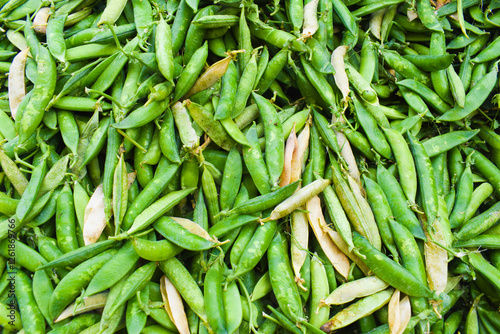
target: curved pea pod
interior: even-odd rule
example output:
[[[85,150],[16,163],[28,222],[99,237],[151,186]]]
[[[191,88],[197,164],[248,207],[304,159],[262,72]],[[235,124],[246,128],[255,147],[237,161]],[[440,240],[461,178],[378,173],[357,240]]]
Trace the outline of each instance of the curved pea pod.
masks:
[[[220,243],[216,240],[210,237],[209,233],[199,225],[185,218],[171,217],[162,217],[164,218],[153,225],[157,230],[161,229],[161,233],[166,239],[183,248],[194,251],[200,251],[209,249],[218,246]],[[162,227],[155,227],[160,223]]]
[[[181,296],[175,287],[169,279],[164,275],[160,280],[160,289],[165,310],[168,314],[170,318],[175,325],[179,333],[183,334],[190,333],[189,329],[188,320],[186,314],[184,310],[183,302]]]
[[[327,305],[342,305],[346,303],[350,302],[357,298],[366,297],[378,292],[386,289],[389,285],[385,282],[379,278],[375,276],[369,276],[345,283],[340,286],[336,289],[329,295],[325,298],[324,303]]]
[[[405,87],[411,90],[419,95],[424,100],[436,110],[442,114],[448,111],[450,107],[447,103],[442,100],[440,96],[431,89],[422,83],[417,80],[409,79],[398,81],[397,85]]]
[[[173,101],[177,101],[180,99],[190,90],[197,79],[207,59],[208,55],[208,45],[206,41],[193,55],[179,77],[176,84],[174,92],[174,96]]]
[[[489,95],[494,88],[497,81],[497,71],[498,70],[494,69],[489,72],[474,86],[468,92],[465,97],[465,102],[464,107],[456,106],[446,112],[437,119],[437,121],[445,121],[449,122],[458,121],[468,116],[482,105],[486,100]]]
[[[261,22],[257,22],[249,21],[248,26],[252,35],[269,43],[279,48],[289,47],[291,50],[299,52],[307,52],[309,49],[306,44],[297,38],[293,35],[285,31],[273,28]]]
[[[251,215],[232,215],[232,216],[225,218],[214,225],[208,230],[208,234],[217,238],[222,237],[234,230],[250,223],[256,222],[260,219],[258,217]]]
[[[11,198],[11,197],[2,192],[0,192],[0,213],[5,215],[10,216],[14,215],[16,213],[16,209],[19,202],[19,200]]]
[[[257,67],[256,54],[254,53],[249,60],[242,73],[238,82],[238,86],[235,95],[234,102],[231,113],[231,118],[235,118],[242,113],[252,92],[255,82],[258,68]]]
[[[464,221],[465,217],[465,212],[470,202],[473,190],[473,183],[472,174],[470,166],[467,166],[460,177],[457,188],[456,195],[455,203],[449,217],[449,221],[451,228],[455,228],[461,226]]]
[[[405,195],[396,179],[383,166],[379,165],[377,169],[377,181],[387,197],[390,206],[396,220],[408,228],[415,237],[425,240],[425,236],[422,228],[414,213],[412,211],[408,206],[405,200]]]
[[[158,63],[158,67],[163,76],[171,83],[173,84],[174,72],[174,62],[172,50],[172,40],[170,27],[165,21],[161,15],[160,20],[158,24],[156,29],[155,40],[155,44],[156,58]]]
[[[189,111],[189,113],[194,120],[216,144],[228,152],[236,143],[233,138],[229,135],[220,122],[213,119],[213,115],[202,106],[189,100],[188,99],[186,105]]]
[[[448,133],[433,137],[429,139],[422,143],[426,152],[430,158],[434,157],[440,154],[448,151],[455,147],[467,142],[476,136],[481,131],[477,129],[475,130],[461,130],[453,131]]]
[[[498,37],[485,48],[474,58],[471,61],[474,63],[481,63],[496,59],[500,55],[498,49],[500,44],[500,40]]]
[[[387,50],[383,49],[378,49],[389,66],[393,68],[397,72],[407,79],[413,79],[417,80],[421,82],[427,86],[431,86],[431,81],[429,76],[421,70],[408,60],[399,55],[396,51]]]
[[[411,62],[422,70],[428,72],[432,72],[447,69],[452,63],[455,57],[454,54],[427,55],[415,55],[404,55],[403,57]]]
[[[236,124],[231,118],[232,117],[227,117],[227,118],[220,120],[221,125],[222,125],[232,139],[238,143],[245,146],[251,146],[245,135],[243,134]]]
[[[237,277],[239,277],[252,270],[257,264],[263,256],[271,243],[274,236],[277,230],[277,221],[270,221],[258,226],[248,242],[245,247],[235,266],[234,270],[226,279],[231,282]]]
[[[227,57],[213,64],[195,81],[193,85],[190,89],[184,96],[186,98],[211,87],[224,75],[228,68],[229,64],[231,60],[231,57]]]
[[[118,240],[109,239],[82,247],[64,254],[54,260],[40,266],[37,270],[48,268],[61,267],[73,267],[89,259],[118,244]]]
[[[265,138],[266,165],[269,173],[271,188],[275,188],[279,182],[279,178],[282,172],[284,163],[284,142],[283,129],[277,115],[276,109],[274,107],[268,100],[261,96],[253,93],[253,96],[259,109],[259,113],[264,124]]]
[[[275,191],[262,195],[253,198],[241,204],[226,212],[222,214],[229,215],[237,214],[241,215],[248,214],[253,214],[270,208],[280,203],[290,196],[295,192],[299,185],[300,181],[296,181],[292,183]]]
[[[133,247],[132,241],[128,240],[113,256],[113,258],[106,262],[97,272],[92,278],[85,291],[83,296],[89,296],[103,291],[114,285],[127,273],[135,266],[139,258]]]
[[[147,106],[142,106],[132,111],[126,118],[119,122],[110,125],[118,129],[126,129],[140,127],[147,124],[163,114],[163,113],[168,106],[170,101],[167,99],[160,101],[155,101],[151,103]]]
[[[163,261],[168,259],[176,255],[182,251],[182,248],[177,246],[171,242],[167,240],[154,241],[140,238],[133,238],[132,241],[133,246],[138,256],[146,260],[151,261]]]
[[[353,241],[356,247],[356,252],[358,252],[362,260],[373,273],[390,285],[408,295],[416,297],[430,297],[433,295],[429,289],[418,279],[409,272],[382,253],[374,248],[366,239],[356,232],[353,233]]]
[[[174,257],[165,261],[161,261],[159,264],[160,269],[164,272],[167,277],[172,283],[188,305],[200,318],[203,322],[207,322],[207,316],[205,308],[204,297],[202,292],[198,285],[187,269],[182,264],[179,260]]]
[[[288,248],[286,240],[282,234],[278,232],[271,243],[268,250],[269,272],[270,281],[278,303],[285,314],[292,319],[297,319],[303,317],[302,303],[294,277],[288,256]]]
[[[185,104],[180,102],[176,102],[172,107],[172,112],[175,123],[178,130],[181,141],[186,147],[191,149],[195,149],[199,144],[200,139],[194,128],[189,114]]]
[[[164,190],[179,168],[178,164],[171,163],[167,158],[161,158],[154,176],[152,180],[148,184],[139,194],[134,200],[127,211],[122,224],[124,229],[128,229],[133,223],[136,217],[148,207],[162,192]]]
[[[145,288],[147,284],[151,279],[156,269],[157,265],[155,262],[149,262],[136,270],[127,278],[124,284],[118,297],[112,301],[109,307],[109,312],[104,313],[101,321],[108,319],[137,292]]]
[[[115,249],[110,249],[82,263],[69,272],[60,282],[56,287],[51,297],[49,307],[52,318],[57,318],[68,305],[81,293],[81,289],[85,287],[90,282],[92,278],[103,265],[112,258],[116,251]]]
[[[227,333],[227,323],[224,310],[224,305],[222,296],[223,290],[222,284],[224,279],[223,274],[223,267],[220,259],[217,259],[207,272],[204,282],[204,299],[205,305],[211,305],[206,310],[208,323],[214,332],[218,334],[221,333]]]
[[[305,204],[315,196],[322,192],[330,183],[330,179],[319,179],[302,188],[286,199],[278,205],[275,208],[271,213],[272,214],[263,221],[277,220],[286,216]]]
[[[500,289],[500,271],[495,267],[488,261],[479,253],[473,252],[467,252],[467,258],[469,263],[475,270],[483,275],[486,279],[489,282],[495,287],[497,291]]]
[[[109,292],[104,292],[88,297],[82,298],[81,304],[78,305],[75,303],[70,304],[59,316],[54,322],[56,323],[79,314],[85,313],[94,310],[102,308],[105,306]]]
[[[181,200],[187,196],[195,190],[195,188],[190,188],[186,189],[172,192],[159,199],[138,215],[135,219],[133,224],[130,228],[126,233],[130,235],[143,229],[147,227],[173,207],[178,204]]]
[[[320,328],[324,331],[327,332],[342,328],[362,318],[371,314],[381,308],[388,303],[394,290],[389,288],[362,299],[352,304],[348,307],[343,309]]]
[[[460,240],[467,240],[471,238],[475,237],[487,230],[491,227],[499,220],[500,216],[500,202],[498,202],[493,205],[487,210],[468,221],[465,222],[461,228],[455,235],[456,238]]]
[[[321,207],[321,201],[319,197],[315,196],[309,201],[307,203],[306,207],[308,211],[308,220],[321,247],[329,260],[335,268],[343,277],[347,277],[349,273],[349,261],[345,254],[336,246],[329,234],[329,230],[331,230],[326,224]]]

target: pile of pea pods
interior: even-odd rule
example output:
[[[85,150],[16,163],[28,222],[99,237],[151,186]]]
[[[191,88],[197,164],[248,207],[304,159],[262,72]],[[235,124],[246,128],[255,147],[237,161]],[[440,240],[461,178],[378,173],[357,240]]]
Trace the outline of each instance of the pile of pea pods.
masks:
[[[499,122],[500,0],[471,0],[217,0],[0,0],[0,324],[3,333],[179,333],[183,334],[282,333],[500,333],[500,147]]]

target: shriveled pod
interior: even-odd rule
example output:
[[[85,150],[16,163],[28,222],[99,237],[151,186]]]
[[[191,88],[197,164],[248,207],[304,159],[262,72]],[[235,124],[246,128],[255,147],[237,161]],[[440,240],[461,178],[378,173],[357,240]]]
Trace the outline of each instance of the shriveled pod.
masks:
[[[438,294],[439,294],[445,291],[448,279],[448,254],[446,250],[437,245],[434,241],[440,244],[446,244],[446,241],[442,232],[440,229],[441,225],[436,223],[434,224],[435,230],[431,233],[426,235],[428,240],[425,244],[424,250],[425,262],[428,283],[430,288]]]
[[[303,282],[300,273],[302,267],[308,255],[307,248],[308,250],[309,229],[308,218],[306,213],[302,211],[294,211],[291,215],[291,231],[292,235],[291,242],[291,254],[292,268],[294,272],[296,281],[299,287],[303,288],[302,284]]]
[[[369,24],[370,30],[373,35],[378,39],[380,40],[381,38],[381,31],[382,21],[387,9],[383,8],[373,13],[370,19]]]
[[[96,188],[89,201],[87,205],[85,210],[84,221],[83,236],[85,245],[94,243],[98,240],[106,226],[106,220],[104,198],[103,188],[101,184]]]
[[[282,173],[280,177],[280,184],[279,182],[280,188],[289,184],[291,180],[292,166],[291,167],[294,152],[298,143],[297,138],[295,131],[295,125],[294,125],[290,134],[285,144],[284,159],[284,164]]]
[[[327,305],[342,305],[350,302],[357,298],[365,297],[386,289],[389,285],[379,278],[375,276],[368,276],[357,280],[348,282],[341,285],[336,289],[325,299],[324,303]]]
[[[15,119],[19,105],[26,94],[25,75],[25,69],[28,53],[29,55],[29,48],[25,48],[25,49],[19,52],[14,58],[11,64],[9,72],[8,89],[9,99],[9,103],[12,117]]]
[[[309,123],[306,123],[303,129],[299,135],[297,140],[297,144],[292,156],[290,182],[294,182],[300,179],[302,174],[303,165],[305,164],[305,157],[309,147],[310,129]]]
[[[305,39],[312,37],[316,32],[319,28],[318,19],[317,7],[318,7],[319,0],[312,0],[306,3],[304,7],[303,26],[302,38]]]
[[[170,280],[164,275],[160,281],[160,289],[165,309],[170,318],[175,325],[180,334],[190,334],[189,326],[186,314],[184,309],[182,297],[177,290]]]
[[[388,307],[388,319],[389,329],[391,334],[394,334],[399,332],[401,322],[400,321],[400,292],[399,290],[395,290],[389,302]]]
[[[211,87],[223,76],[227,69],[232,58],[229,56],[213,64],[202,74],[200,76],[195,82],[188,92],[185,94],[184,98],[187,98],[199,92]]]
[[[200,139],[193,127],[192,123],[191,118],[186,107],[182,102],[176,102],[171,108],[172,113],[177,128],[179,132],[179,136],[181,141],[186,147],[190,149],[194,149],[199,146]]]
[[[408,296],[405,296],[404,298],[400,300],[399,307],[400,318],[399,329],[398,331],[393,334],[403,334],[405,331],[410,321],[411,317],[411,305],[410,300]]]
[[[340,45],[332,52],[331,61],[335,71],[334,77],[335,83],[340,90],[344,101],[346,100],[350,93],[349,82],[345,69],[344,58],[350,46],[344,45]]]
[[[343,277],[347,278],[350,270],[350,264],[346,255],[337,247],[328,234],[328,230],[332,230],[327,225],[322,210],[320,197],[315,196],[307,202],[307,211],[309,211],[308,216],[309,222],[320,245],[326,255],[335,268]]]
[[[49,17],[51,14],[51,8],[49,7],[43,7],[38,10],[38,11],[33,21],[33,28],[37,33],[41,34],[45,34],[47,29],[47,24]]]
[[[100,292],[102,293],[95,294],[91,296],[81,298],[81,300],[77,303],[73,303],[68,306],[59,316],[53,323],[56,323],[76,315],[88,312],[94,310],[102,308],[106,305],[106,303],[109,292]]]
[[[208,232],[199,225],[192,221],[188,219],[179,217],[169,217],[173,220],[180,225],[185,229],[190,232],[209,241],[216,243],[218,243],[218,241],[210,236]]]

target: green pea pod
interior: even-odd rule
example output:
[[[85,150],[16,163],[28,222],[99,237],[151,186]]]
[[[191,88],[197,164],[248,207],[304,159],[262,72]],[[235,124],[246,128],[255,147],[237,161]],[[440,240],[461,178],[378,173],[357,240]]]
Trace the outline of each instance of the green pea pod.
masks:
[[[465,106],[465,96],[466,96],[464,87],[462,82],[459,76],[455,71],[452,65],[451,65],[447,68],[447,72],[450,85],[451,92],[453,96],[455,101],[459,107],[464,108]],[[484,72],[483,76],[486,74]],[[476,83],[479,81],[477,79]]]
[[[412,153],[418,175],[421,204],[426,215],[428,226],[432,226],[437,216],[438,199],[434,173],[431,162],[423,146],[414,135],[409,132],[407,133],[409,144],[409,146]]]
[[[11,198],[4,193],[0,191],[0,213],[9,216],[15,215],[19,200]]]
[[[458,121],[466,117],[480,107],[487,98],[493,89],[497,81],[497,72],[494,68],[493,70],[489,72],[473,87],[470,90],[465,97],[465,101],[464,108],[457,106],[449,110],[437,119],[439,121],[445,121],[449,122]]]
[[[329,123],[327,119],[317,111],[313,107],[313,120],[318,133],[325,144],[336,153],[340,155],[340,151],[334,131],[329,127]]]
[[[431,80],[436,92],[444,101],[448,103],[452,103],[453,101],[449,84],[449,82],[446,71],[445,69],[437,71],[431,72]],[[430,45],[429,56],[438,56],[446,54],[446,38],[444,33],[437,32],[433,32],[431,36]]]
[[[123,229],[125,230],[130,228],[139,214],[151,205],[156,198],[160,195],[167,186],[169,182],[177,171],[180,166],[172,163],[167,159],[163,157],[160,161],[154,176],[152,180],[148,184],[141,192],[132,203],[127,211],[122,224]]]
[[[73,200],[73,195],[69,184],[66,184],[60,193],[57,200],[56,223],[56,231],[58,246],[64,254],[71,251],[79,248],[76,236],[76,224]]]
[[[417,3],[417,9],[418,15],[424,26],[432,31],[443,32],[443,28],[432,8],[430,2],[423,0],[419,0]]]
[[[222,85],[221,89],[220,98],[215,112],[214,119],[219,120],[225,119],[231,115],[231,112],[235,102],[236,94],[236,88],[238,84],[238,77],[237,68],[232,60],[222,78]]]
[[[194,15],[193,9],[188,5],[187,1],[181,0],[181,1],[177,10],[172,27],[172,54],[177,54],[185,40],[187,31],[191,21]]]
[[[492,42],[485,48],[474,58],[472,60],[473,63],[480,63],[485,62],[496,59],[500,54],[498,54],[498,50],[500,43],[500,38],[497,37],[493,42]]]
[[[241,75],[241,76],[238,82],[238,86],[235,94],[234,103],[232,107],[231,118],[234,118],[241,114],[245,108],[248,100],[252,92],[254,86],[257,73],[257,67],[256,54],[254,53],[249,60]]]
[[[159,22],[157,26],[155,37],[155,44],[156,58],[158,63],[158,67],[163,76],[171,83],[173,84],[174,70],[174,62],[172,50],[172,40],[170,27],[161,16]]]
[[[220,260],[216,260],[207,272],[204,281],[204,302],[207,306],[206,311],[208,323],[214,332],[218,334],[223,333],[227,333],[227,323],[224,310],[224,305],[222,296],[223,292],[223,267]]]
[[[250,21],[248,22],[248,26],[252,35],[262,40],[279,48],[289,47],[292,51],[303,52],[307,52],[309,49],[305,43],[299,39],[298,39],[292,34],[282,30],[276,29],[259,21],[257,22]]]
[[[199,317],[201,321],[206,322],[207,320],[207,314],[205,308],[204,297],[202,292],[198,285],[189,272],[182,264],[179,260],[174,257],[170,259],[159,263],[159,267],[166,275],[189,306]]]
[[[410,230],[411,233],[416,237],[425,241],[425,236],[421,226],[412,210],[407,205],[404,194],[399,183],[383,166],[379,165],[377,169],[377,182],[384,192],[386,196],[392,211],[396,220]]]
[[[192,102],[188,100],[186,104],[189,113],[193,119],[217,145],[224,149],[224,150],[229,151],[236,143],[233,138],[231,138],[220,122],[215,120],[214,119],[212,114],[202,106],[196,103]]]
[[[117,245],[118,241],[116,240],[110,239],[91,244],[85,246],[64,254],[56,259],[45,264],[37,268],[39,270],[47,268],[62,267],[72,267],[77,265],[95,256],[112,247]]]
[[[56,17],[50,18],[47,24],[47,29],[46,33],[47,43],[48,48],[53,57],[62,63],[66,63],[66,44],[65,44],[63,31],[64,29],[64,25],[66,21],[67,15],[62,15]]]
[[[34,273],[33,278],[33,286],[38,288],[33,290],[33,295],[38,306],[46,321],[50,324],[52,324],[52,319],[50,315],[49,308],[49,302],[54,290],[51,279],[44,270],[39,270]]]
[[[237,150],[234,148],[230,150],[230,151],[224,167],[223,176],[222,182],[220,190],[220,206],[221,210],[229,210],[233,207],[236,196],[239,190],[242,178],[242,163],[241,156]]]
[[[193,55],[181,74],[177,81],[174,92],[173,102],[180,100],[191,88],[199,76],[207,59],[208,55],[208,45],[206,41]]]
[[[331,107],[336,107],[336,97],[332,87],[326,79],[325,75],[317,71],[306,58],[302,54],[301,59],[301,64],[303,65],[305,73],[310,82],[314,87],[323,100],[325,104]]]
[[[148,316],[143,309],[143,305],[146,305],[149,301],[149,288],[145,287],[127,302],[126,315],[125,314],[127,333],[140,333],[146,325],[147,317]]]
[[[379,230],[381,238],[385,246],[392,254],[394,259],[398,259],[399,255],[396,249],[396,246],[393,235],[391,232],[389,224],[389,220],[393,215],[386,196],[380,186],[373,180],[363,175],[364,184],[368,199],[368,201],[373,211]]]
[[[432,90],[423,84],[418,81],[411,79],[405,79],[407,80],[398,81],[398,86],[403,86],[415,92],[420,96],[437,111],[442,114],[446,112],[450,109],[450,106],[440,98],[438,94],[437,94]]]
[[[361,255],[361,259],[373,272],[376,275],[390,285],[404,293],[410,296],[419,297],[428,297],[432,296],[432,292],[420,281],[407,270],[402,267],[382,253],[374,248],[366,239],[356,232],[353,233],[353,240],[357,251]]]
[[[137,291],[144,289],[152,277],[156,269],[157,264],[154,262],[149,262],[136,270],[129,276],[122,287],[120,295],[110,304],[109,311],[104,316],[103,314],[103,319],[108,319],[123,305],[131,298],[135,295]]]
[[[235,266],[234,270],[227,278],[228,281],[232,281],[237,277],[239,277],[252,270],[257,264],[263,256],[271,243],[277,230],[277,221],[269,221],[257,227],[250,240],[246,244]]]
[[[476,136],[480,131],[478,130],[473,130],[469,131],[463,130],[459,130],[436,136],[431,138],[422,143],[427,153],[431,158],[448,151],[455,147],[464,143],[470,140]]]
[[[158,218],[165,214],[169,210],[179,203],[185,197],[195,190],[195,188],[189,188],[187,189],[181,190],[170,193],[163,197],[159,199],[144,210],[136,217],[132,225],[126,233],[130,235],[135,232],[137,232],[147,227],[151,224]]]
[[[86,165],[97,156],[102,149],[106,143],[108,133],[108,129],[110,124],[111,118],[109,117],[104,117],[99,123],[99,125],[95,132],[93,133],[86,151],[84,159],[82,163],[82,167]]]
[[[375,150],[384,157],[388,159],[392,158],[392,152],[391,147],[387,141],[384,135],[378,126],[375,120],[368,111],[364,107],[357,98],[353,96],[352,98],[356,111],[357,118],[367,137],[370,142]]]
[[[15,276],[15,286],[17,302],[21,316],[22,325],[24,330],[31,333],[45,333],[45,327],[44,318],[39,308],[33,295],[33,286],[30,277],[22,271],[20,269]]]
[[[467,166],[463,172],[458,183],[456,195],[455,203],[449,217],[449,220],[451,228],[455,228],[461,226],[464,221],[465,217],[465,212],[470,202],[473,190],[473,183],[472,174],[470,166]]]
[[[42,183],[47,170],[46,160],[44,159],[41,164],[34,169],[27,187],[26,186],[26,190],[21,197],[17,206],[16,215],[18,220],[17,224],[22,223],[25,219],[34,205],[37,197],[39,193],[40,187]]]
[[[179,152],[175,139],[175,129],[173,116],[171,110],[167,107],[163,120],[162,127],[160,131],[160,135],[159,140],[160,148],[164,156],[168,158],[172,162],[177,164],[181,163]]]
[[[408,145],[401,134],[395,130],[391,129],[384,129],[384,132],[390,144],[395,157],[400,178],[401,187],[411,205],[414,206],[417,192],[417,175],[415,165]]]
[[[257,212],[266,210],[282,202],[293,194],[298,187],[300,181],[296,181],[272,192],[262,195],[255,197],[241,204],[226,212],[225,214],[229,215],[236,214],[253,214]]]
[[[126,129],[138,127],[145,125],[162,115],[168,106],[170,101],[168,99],[161,101],[155,101],[151,103],[147,106],[142,106],[136,109],[129,114],[126,118],[119,122],[110,125],[118,129]]]
[[[125,7],[126,3],[126,1],[120,0],[115,0],[108,2],[96,26],[100,26],[104,24],[112,26],[119,18]]]
[[[277,53],[268,63],[260,79],[256,82],[256,86],[255,88],[260,95],[264,94],[269,88],[272,82],[276,79],[278,75],[284,67],[288,58],[289,51],[286,47]]]
[[[79,137],[79,132],[77,124],[73,114],[68,111],[61,111],[63,110],[57,112],[58,125],[61,129],[61,133],[63,140],[64,144],[68,147],[73,155],[77,156]]]
[[[113,257],[102,266],[92,278],[85,291],[84,296],[90,296],[103,291],[114,285],[128,272],[135,266],[139,258],[133,247],[132,241],[127,241],[113,256]]]
[[[142,161],[142,164],[155,165],[157,165],[161,157],[162,153],[160,147],[159,137],[160,131],[157,127],[155,127],[151,142],[149,145]]]
[[[133,238],[132,241],[135,251],[139,257],[149,261],[163,261],[168,259],[176,255],[182,251],[182,248],[178,246],[167,240],[153,241],[145,239],[139,238]]]
[[[268,249],[269,273],[271,284],[278,303],[285,314],[287,316],[291,319],[297,319],[302,318],[303,314],[302,308],[302,304],[297,285],[294,279],[294,277],[288,256],[288,248],[286,240],[282,234],[278,233],[273,239]]]
[[[116,254],[116,250],[112,249],[105,251],[98,255],[93,257],[77,266],[66,275],[55,288],[50,300],[49,309],[50,309],[50,313],[53,319],[57,318],[66,307],[81,293],[81,289],[85,287],[91,280],[98,270]]]
[[[284,142],[283,129],[277,115],[277,113],[273,105],[265,98],[257,94],[253,93],[253,97],[255,100],[259,110],[264,127],[266,140],[265,142],[266,164],[270,179],[270,184],[272,189],[276,188],[279,182],[279,178],[283,170],[284,162]]]
[[[394,51],[382,49],[379,49],[379,52],[381,52],[383,57],[389,66],[399,73],[404,77],[408,79],[414,79],[419,81],[427,86],[431,85],[431,80],[427,74],[421,70],[408,60],[404,58]]]
[[[498,221],[500,213],[500,202],[497,202],[488,209],[470,220],[464,223],[460,230],[454,235],[460,240],[467,240],[471,238],[479,235],[491,227]]]
[[[19,147],[23,146],[34,132],[41,122],[43,118],[45,108],[47,107],[54,93],[56,82],[56,68],[54,60],[48,50],[41,45],[38,50],[37,63],[37,78],[33,90],[33,94],[23,110],[19,111],[22,115],[19,132]]]

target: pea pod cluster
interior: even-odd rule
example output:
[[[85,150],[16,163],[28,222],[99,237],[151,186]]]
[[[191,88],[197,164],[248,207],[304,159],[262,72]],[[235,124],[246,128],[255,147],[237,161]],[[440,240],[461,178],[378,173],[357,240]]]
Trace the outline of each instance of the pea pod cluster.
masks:
[[[67,0],[63,1],[5,0],[0,2],[0,322],[3,333],[263,333],[500,333],[500,137],[497,113],[500,106],[500,4],[495,0],[417,1],[403,0],[207,1]]]

